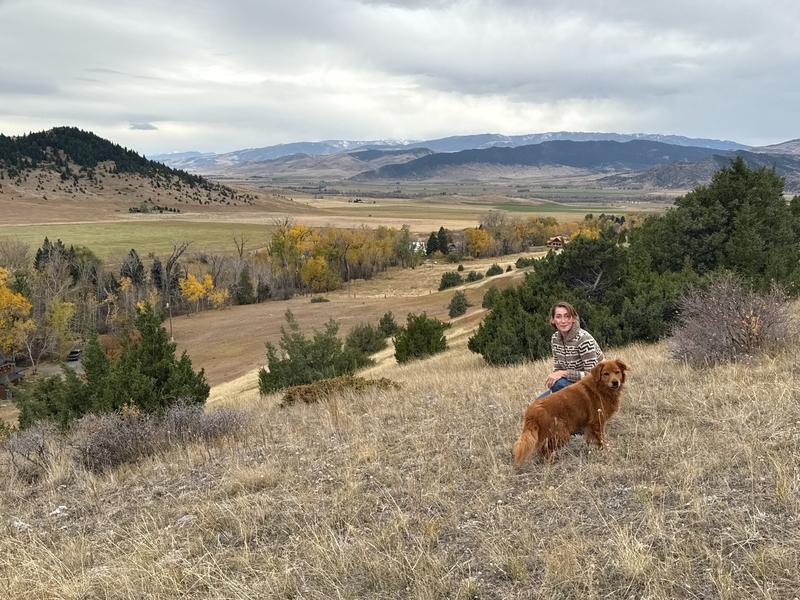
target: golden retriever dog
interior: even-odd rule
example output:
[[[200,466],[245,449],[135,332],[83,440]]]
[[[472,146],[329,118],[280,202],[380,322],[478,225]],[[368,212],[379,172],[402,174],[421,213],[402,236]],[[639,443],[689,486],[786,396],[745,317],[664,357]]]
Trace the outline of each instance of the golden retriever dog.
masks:
[[[513,447],[514,460],[518,466],[534,451],[538,450],[545,458],[552,459],[554,452],[567,443],[572,433],[582,430],[587,444],[593,443],[602,449],[606,424],[619,408],[619,400],[628,368],[622,360],[606,360],[599,363],[581,380],[565,388],[532,402],[525,411],[523,430]]]

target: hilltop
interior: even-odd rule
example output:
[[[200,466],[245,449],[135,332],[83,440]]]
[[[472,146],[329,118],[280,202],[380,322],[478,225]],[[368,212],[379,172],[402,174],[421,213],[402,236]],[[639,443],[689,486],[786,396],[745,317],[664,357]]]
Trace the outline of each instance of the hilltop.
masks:
[[[12,137],[0,134],[0,202],[10,214],[21,215],[28,222],[35,222],[38,214],[45,214],[67,202],[79,214],[96,211],[105,204],[113,204],[116,210],[139,212],[181,212],[187,208],[208,206],[225,207],[249,206],[255,203],[256,195],[212,182],[203,177],[165,166],[93,134],[73,127],[58,127],[47,131]]]

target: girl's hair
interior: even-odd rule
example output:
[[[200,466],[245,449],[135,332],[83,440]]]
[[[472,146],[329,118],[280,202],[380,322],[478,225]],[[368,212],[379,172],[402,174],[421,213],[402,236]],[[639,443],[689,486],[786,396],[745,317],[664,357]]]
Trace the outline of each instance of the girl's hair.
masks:
[[[552,321],[555,317],[555,313],[557,308],[563,308],[567,310],[569,316],[578,319],[578,314],[575,308],[569,303],[564,301],[560,301],[553,305],[550,312],[550,320]]]

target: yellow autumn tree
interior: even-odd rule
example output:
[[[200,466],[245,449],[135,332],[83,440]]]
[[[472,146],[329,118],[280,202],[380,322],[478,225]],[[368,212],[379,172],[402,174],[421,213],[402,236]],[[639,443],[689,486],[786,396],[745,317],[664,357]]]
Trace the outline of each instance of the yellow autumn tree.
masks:
[[[0,267],[0,349],[5,353],[14,354],[24,348],[26,339],[35,326],[34,322],[30,317],[32,305],[22,294],[12,291],[7,285],[9,274],[7,269]]]
[[[230,296],[229,290],[226,288],[215,288],[207,292],[207,298],[211,303],[214,308],[220,308],[224,306],[227,302]]]
[[[201,301],[207,298],[216,309],[225,304],[229,296],[228,290],[215,288],[211,275],[206,273],[201,280],[189,272],[186,277],[179,280],[179,287],[182,297],[188,302],[194,304],[195,308],[195,312],[199,310]]]
[[[312,257],[305,261],[300,270],[301,281],[314,292],[323,292],[338,288],[341,283],[340,277],[330,267],[326,259],[321,256]]]
[[[184,299],[195,307],[195,311],[199,310],[199,304],[205,295],[207,290],[204,287],[203,282],[190,273],[184,278],[179,279],[179,287],[181,294]]]
[[[75,303],[54,299],[48,303],[45,315],[45,345],[51,354],[55,355],[62,359],[66,357],[75,340],[71,327],[71,322],[75,314]]]
[[[484,256],[490,249],[492,242],[491,235],[485,229],[473,228],[468,228],[464,230],[467,253],[471,256],[478,257]]]

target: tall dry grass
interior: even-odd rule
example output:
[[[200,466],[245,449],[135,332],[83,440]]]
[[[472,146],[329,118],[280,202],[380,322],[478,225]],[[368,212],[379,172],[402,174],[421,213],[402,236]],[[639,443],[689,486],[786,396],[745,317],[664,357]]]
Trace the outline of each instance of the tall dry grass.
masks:
[[[277,408],[278,396],[225,401],[252,412],[253,432],[233,445],[193,446],[154,456],[98,477],[55,459],[48,475],[32,486],[12,479],[5,464],[0,495],[0,596],[12,598],[651,598],[796,598],[800,557],[800,394],[794,355],[784,354],[743,364],[696,371],[667,359],[667,346],[632,346],[608,354],[624,359],[632,368],[620,412],[609,425],[607,450],[591,451],[575,437],[551,465],[535,459],[517,470],[511,464],[511,444],[519,432],[521,412],[544,380],[549,365],[543,362],[507,368],[490,368],[460,345],[448,352],[418,364],[378,366],[366,375],[395,379],[402,388],[359,395],[342,394],[323,404]]]

